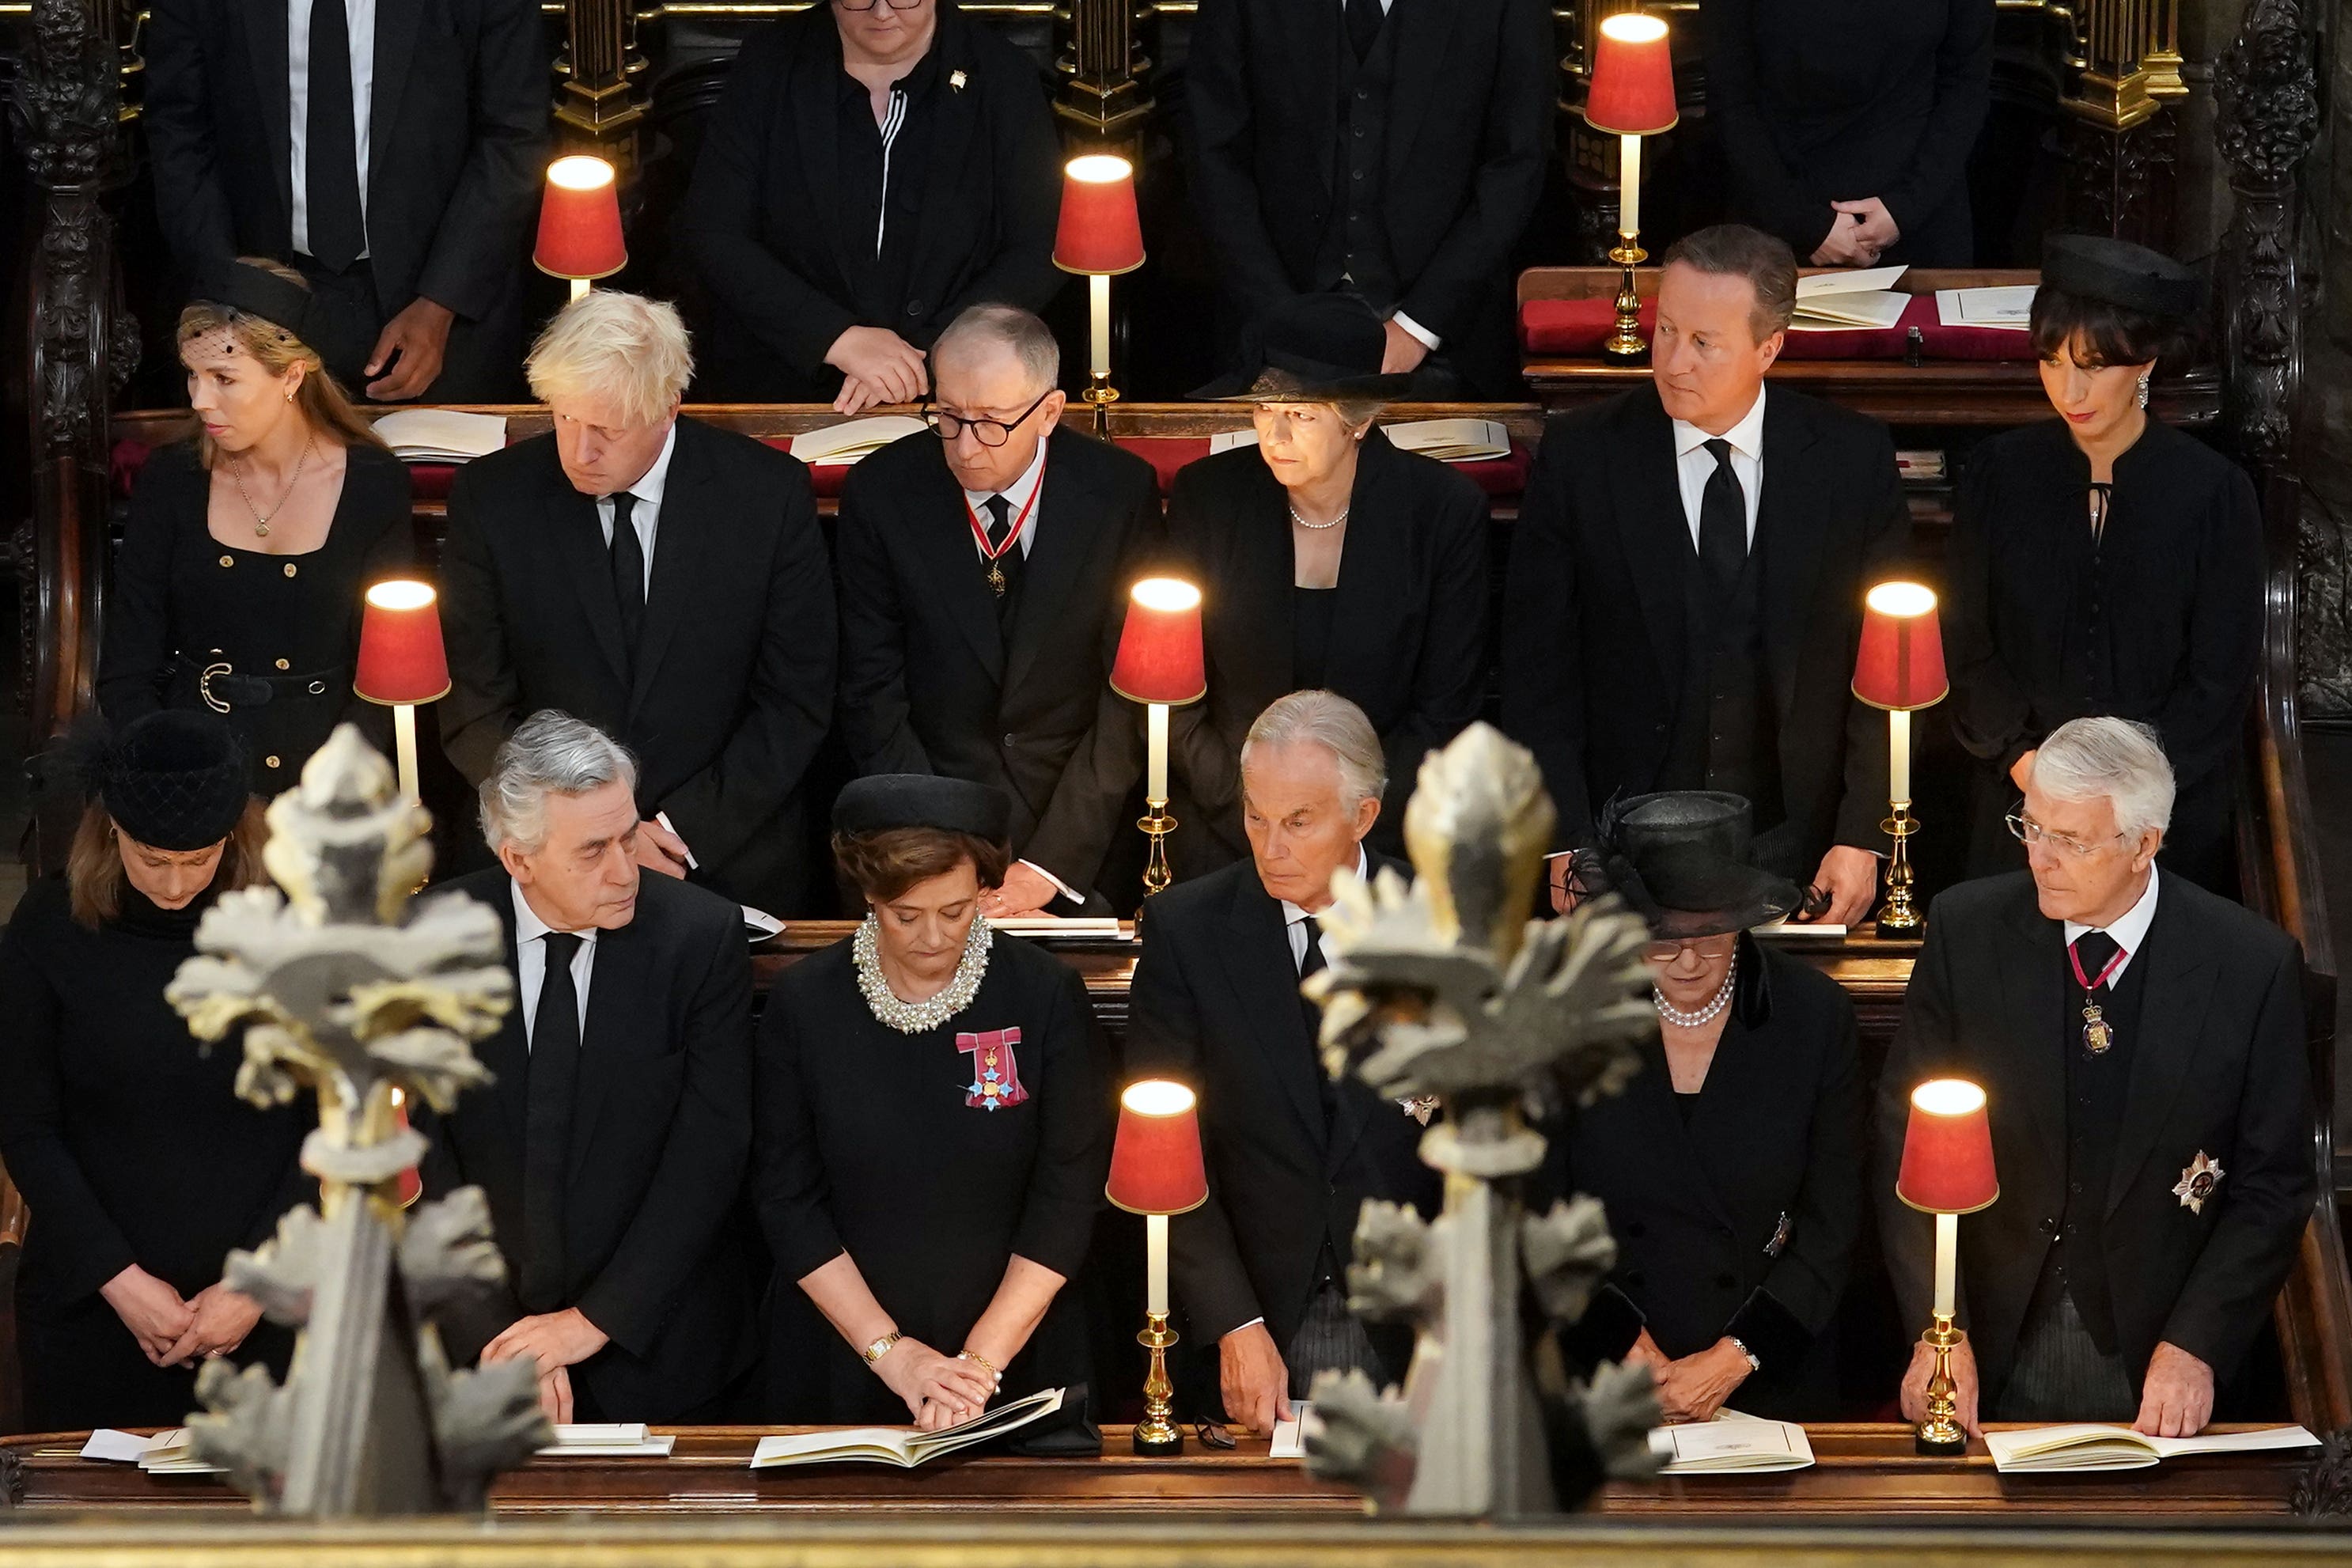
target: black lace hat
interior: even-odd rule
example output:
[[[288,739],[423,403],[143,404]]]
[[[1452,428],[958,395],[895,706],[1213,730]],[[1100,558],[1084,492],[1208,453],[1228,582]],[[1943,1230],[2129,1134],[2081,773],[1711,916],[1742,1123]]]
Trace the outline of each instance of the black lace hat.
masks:
[[[305,285],[244,260],[233,260],[215,267],[194,291],[193,299],[272,324],[318,353],[327,364],[349,363],[363,358],[370,345],[358,342],[328,302]]]
[[[965,833],[994,844],[1009,841],[1012,806],[1009,795],[999,787],[976,782],[927,774],[883,774],[856,779],[843,788],[835,805],[831,822],[837,832],[861,834],[913,826]]]
[[[1647,920],[1655,938],[1683,940],[1743,931],[1781,918],[1799,907],[1801,893],[1794,884],[1753,865],[1751,807],[1746,799],[1734,794],[1690,791],[1650,794],[1610,805],[1595,826],[1596,846],[1577,851],[1573,872],[1579,892],[1591,897],[1614,891]]]
[[[247,762],[236,734],[225,719],[207,710],[174,709],[147,714],[121,728],[99,752],[93,771],[94,792],[121,831],[141,845],[180,853],[205,848],[226,838],[244,813],[248,800]]]
[[[1244,330],[1241,368],[1193,392],[1194,398],[1253,403],[1376,400],[1401,395],[1410,378],[1380,373],[1387,345],[1384,321],[1366,301],[1351,294],[1316,293],[1293,297],[1270,308]]]

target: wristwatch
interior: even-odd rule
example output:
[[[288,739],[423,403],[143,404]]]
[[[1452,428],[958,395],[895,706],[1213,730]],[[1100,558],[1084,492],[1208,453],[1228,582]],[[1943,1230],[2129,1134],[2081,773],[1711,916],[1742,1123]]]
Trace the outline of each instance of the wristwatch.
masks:
[[[1739,1338],[1726,1335],[1726,1339],[1747,1361],[1751,1373],[1760,1372],[1760,1360]]]
[[[900,1333],[895,1331],[876,1339],[862,1351],[863,1357],[869,1364],[877,1363],[902,1337]]]

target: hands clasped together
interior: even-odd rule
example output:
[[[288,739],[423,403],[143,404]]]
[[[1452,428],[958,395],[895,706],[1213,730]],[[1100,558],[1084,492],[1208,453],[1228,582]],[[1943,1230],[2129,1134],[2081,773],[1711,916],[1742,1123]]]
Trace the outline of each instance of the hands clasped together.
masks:
[[[173,1367],[226,1354],[237,1349],[259,1321],[262,1310],[254,1300],[215,1282],[184,1301],[172,1286],[133,1264],[100,1288],[100,1293],[135,1339],[152,1364]]]
[[[919,1341],[901,1336],[871,1365],[886,1384],[905,1402],[919,1431],[940,1431],[979,1416],[1001,1385],[1001,1375],[968,1352],[948,1357]]]

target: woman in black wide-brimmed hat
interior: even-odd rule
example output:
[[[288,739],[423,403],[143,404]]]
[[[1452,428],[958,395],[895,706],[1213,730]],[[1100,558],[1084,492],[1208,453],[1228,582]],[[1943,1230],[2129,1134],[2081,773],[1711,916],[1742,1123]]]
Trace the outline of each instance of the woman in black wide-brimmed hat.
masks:
[[[194,1373],[210,1356],[272,1360],[281,1373],[291,1339],[259,1320],[258,1305],[221,1283],[226,1255],[264,1241],[305,1189],[297,1157],[306,1131],[299,1107],[256,1110],[233,1091],[243,1053],[233,1043],[204,1052],[163,994],[181,963],[194,954],[195,925],[222,892],[264,881],[262,807],[248,795],[246,759],[226,721],[208,712],[165,711],[131,722],[84,764],[91,791],[62,877],[37,880],[21,898],[0,946],[0,1155],[32,1214],[15,1291],[27,1430],[178,1426],[195,1406]]]
[[[1402,390],[1404,378],[1380,374],[1385,340],[1382,321],[1357,297],[1317,294],[1296,298],[1255,324],[1244,342],[1245,368],[1202,395],[1252,405],[1258,444],[1201,458],[1177,474],[1167,524],[1174,572],[1201,587],[1209,690],[1204,703],[1180,710],[1172,737],[1185,825],[1172,849],[1183,875],[1213,869],[1248,852],[1239,814],[1239,750],[1251,723],[1273,700],[1296,689],[1329,689],[1361,707],[1382,739],[1391,784],[1373,843],[1394,848],[1423,754],[1448,742],[1479,712],[1486,679],[1487,503],[1477,485],[1441,462],[1395,448],[1374,426],[1383,402]]]
[[[1573,1111],[1560,1136],[1572,1187],[1602,1200],[1618,1248],[1618,1264],[1573,1335],[1569,1349],[1590,1360],[1638,1360],[1653,1366],[1668,1420],[1708,1420],[1727,1402],[1748,1415],[1816,1420],[1834,1414],[1834,1347],[1830,1333],[1861,1226],[1865,1150],[1856,1020],[1851,1002],[1837,984],[1747,934],[1796,908],[1799,889],[1751,864],[1749,805],[1737,795],[1685,791],[1639,796],[1603,815],[1597,849],[1580,851],[1575,870],[1581,897],[1613,891],[1647,919],[1659,1039],[1643,1046],[1644,1068],[1621,1095]]]
[[[2264,549],[2259,507],[2248,476],[2228,458],[2147,410],[2155,366],[2187,340],[2204,291],[2192,270],[2146,247],[2099,237],[2054,236],[2049,240],[2031,322],[2044,389],[2059,416],[1986,440],[1969,462],[1956,502],[1945,626],[1954,730],[1976,759],[1969,869],[1976,876],[2024,868],[2024,854],[2003,821],[2018,804],[2040,740],[2073,718],[2111,715],[2156,728],[2179,785],[2161,864],[2212,890],[2235,897],[2229,761],[2240,743],[2263,638]]]

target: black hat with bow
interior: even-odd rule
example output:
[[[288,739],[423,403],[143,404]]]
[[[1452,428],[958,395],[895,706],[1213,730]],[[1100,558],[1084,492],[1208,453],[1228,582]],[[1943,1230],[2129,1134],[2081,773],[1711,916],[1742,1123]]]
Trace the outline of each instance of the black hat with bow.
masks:
[[[1193,392],[1197,399],[1258,403],[1376,400],[1400,395],[1410,382],[1407,376],[1381,374],[1387,343],[1384,320],[1363,300],[1351,294],[1318,293],[1297,296],[1273,306],[1251,323],[1242,335],[1240,369]]]
[[[1674,941],[1739,931],[1781,918],[1799,907],[1801,893],[1794,884],[1753,865],[1751,807],[1744,797],[1725,793],[1686,791],[1650,794],[1611,804],[1596,825],[1594,847],[1577,851],[1573,871],[1579,891],[1589,897],[1614,891],[1648,921],[1654,938]]]

